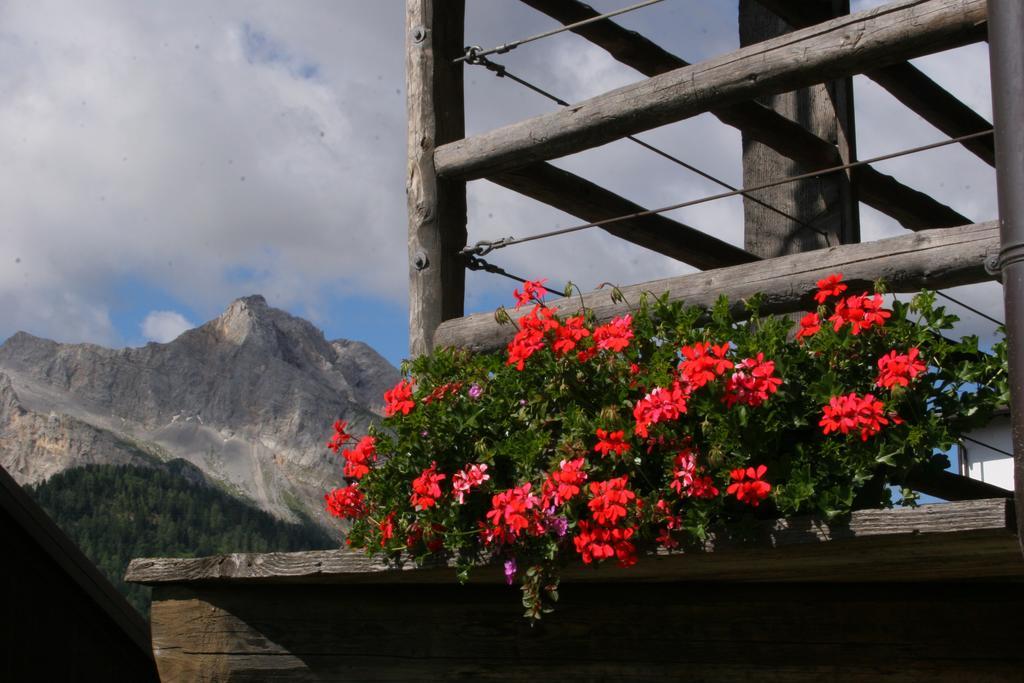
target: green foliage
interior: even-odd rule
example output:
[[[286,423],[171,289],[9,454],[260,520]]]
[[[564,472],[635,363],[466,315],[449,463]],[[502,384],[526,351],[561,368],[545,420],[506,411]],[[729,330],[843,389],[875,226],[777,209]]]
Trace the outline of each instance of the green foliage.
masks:
[[[834,519],[858,507],[891,506],[890,485],[903,486],[902,503],[914,504],[915,495],[904,486],[912,471],[944,465],[937,452],[949,448],[963,434],[987,422],[996,406],[1007,401],[1005,345],[980,353],[975,337],[952,341],[944,336],[957,319],[936,305],[933,293],[923,292],[909,304],[895,302],[891,311],[881,310],[882,297],[825,296],[801,338],[795,337],[790,317],[760,315],[760,297],[739,304],[722,298],[710,310],[688,307],[662,296],[642,296],[625,323],[633,333],[624,349],[597,348],[592,311],[582,311],[589,332],[569,351],[554,346],[570,325],[569,313],[534,309],[534,324],[542,331],[520,370],[507,353],[479,354],[443,348],[406,366],[415,387],[411,409],[398,412],[373,431],[380,461],[354,485],[364,499],[348,536],[352,546],[371,553],[442,552],[455,561],[463,578],[480,561],[515,558],[529,616],[540,617],[545,592],[556,595],[558,562],[582,547],[592,547],[595,488],[583,488],[570,502],[552,504],[546,492],[565,462],[583,458],[588,486],[624,477],[636,499],[614,530],[627,536],[606,543],[622,564],[630,564],[635,545],[698,545],[720,524],[749,525],[754,519],[810,513]],[[538,499],[526,512],[530,527],[508,538],[488,537],[486,515],[500,504],[491,497],[517,487]],[[718,344],[728,362],[705,384],[694,384],[681,369],[681,350],[702,343]],[[868,424],[824,434],[822,422],[835,399],[851,397],[873,411]],[[642,403],[657,392],[681,387],[686,399],[680,414],[641,425]],[[737,376],[757,366],[782,382],[758,400],[735,400]],[[434,464],[444,477],[436,504],[416,510],[410,500],[414,480]],[[905,358],[911,350],[918,368],[902,382],[881,382],[879,359],[893,351]],[[458,502],[452,492],[453,477],[471,464],[486,464],[490,479]],[[678,474],[682,452],[695,454],[697,465],[690,474],[706,478],[716,493],[696,494]],[[629,449],[623,456],[595,454],[596,431],[624,432]],[[767,474],[756,496],[746,498],[734,484],[764,464]],[[518,319],[519,334],[508,350],[527,343],[529,316]],[[552,531],[556,517],[569,527],[568,537]],[[857,317],[863,305],[869,322]]]
[[[125,583],[122,578],[128,563],[133,558],[146,556],[193,557],[232,552],[295,551],[336,547],[338,543],[312,522],[289,524],[207,485],[195,483],[198,473],[192,465],[177,459],[163,468],[145,468],[109,465],[92,465],[65,471],[28,490],[40,505],[143,616],[149,614],[150,590],[143,586]]]

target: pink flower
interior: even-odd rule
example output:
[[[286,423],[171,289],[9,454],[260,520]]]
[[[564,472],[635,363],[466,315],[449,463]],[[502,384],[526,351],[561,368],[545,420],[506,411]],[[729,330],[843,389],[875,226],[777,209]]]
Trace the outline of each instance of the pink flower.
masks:
[[[474,464],[465,469],[453,474],[452,483],[454,497],[459,504],[463,504],[465,495],[473,488],[481,486],[484,482],[489,480],[490,476],[486,473],[488,466],[485,464]]]

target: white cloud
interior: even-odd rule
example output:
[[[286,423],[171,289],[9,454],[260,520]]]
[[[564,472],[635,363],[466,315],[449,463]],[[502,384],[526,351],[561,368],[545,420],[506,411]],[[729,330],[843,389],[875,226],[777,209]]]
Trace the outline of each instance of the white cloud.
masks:
[[[146,340],[161,343],[166,343],[172,341],[185,331],[196,326],[177,311],[155,311],[150,312],[140,325],[141,332]]]

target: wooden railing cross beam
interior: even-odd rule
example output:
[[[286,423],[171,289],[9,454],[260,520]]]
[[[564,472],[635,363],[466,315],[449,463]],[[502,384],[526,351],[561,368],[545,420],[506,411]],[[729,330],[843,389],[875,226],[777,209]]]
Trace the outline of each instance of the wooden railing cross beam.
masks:
[[[739,129],[747,136],[810,168],[822,168],[843,163],[834,144],[820,138],[798,124],[753,101],[747,101],[728,105],[711,107],[710,112],[726,124]],[[860,200],[900,222],[903,227],[913,230],[967,224],[970,220],[949,207],[871,167],[854,170]],[[573,31],[607,51],[612,57],[650,77],[692,65],[640,35],[624,28],[609,19],[578,28]],[[521,0],[526,4],[565,24],[597,16],[597,12],[578,0]],[[977,39],[976,27],[971,38]]]

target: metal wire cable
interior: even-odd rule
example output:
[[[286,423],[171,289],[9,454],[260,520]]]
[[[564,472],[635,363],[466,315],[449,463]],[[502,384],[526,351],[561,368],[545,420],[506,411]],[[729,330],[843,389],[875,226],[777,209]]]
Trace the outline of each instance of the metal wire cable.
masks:
[[[505,53],[521,45],[569,31],[580,27],[646,7],[664,1],[662,0],[646,0],[639,3],[604,14],[596,16],[555,29],[508,43],[502,44],[487,50],[483,50],[477,46],[472,47],[476,56],[482,56]],[[457,63],[467,60],[468,54],[453,60]]]
[[[466,269],[474,271],[481,271],[499,275],[521,283],[527,283],[527,279],[510,273],[495,264],[490,263],[479,257],[464,253]],[[556,293],[565,289],[555,290],[551,287],[545,285],[544,289]]]
[[[976,308],[969,305],[939,290],[934,293],[939,296],[944,298],[955,304],[960,306],[974,313],[979,316],[988,320],[999,326],[1003,326],[1005,323],[992,316],[985,313]]]
[[[992,134],[993,129],[952,138],[867,159],[825,168],[810,172],[787,177],[770,182],[737,190],[707,196],[662,207],[623,215],[519,238],[513,237],[504,238],[494,241],[478,241],[476,245],[464,247],[462,253],[483,256],[496,249],[540,239],[568,234],[590,228],[675,210],[737,195],[764,189],[862,166],[929,150]]]
[[[509,72],[506,67],[480,55],[471,55],[467,48],[466,63],[483,66],[500,78],[507,78],[564,107],[570,107],[570,103],[551,93]],[[698,175],[731,191],[738,191],[736,187],[632,135],[626,135],[627,139]],[[827,246],[831,246],[830,235],[824,231],[811,225],[800,219],[764,201],[745,193],[741,193],[744,197],[807,229],[824,237]]]

